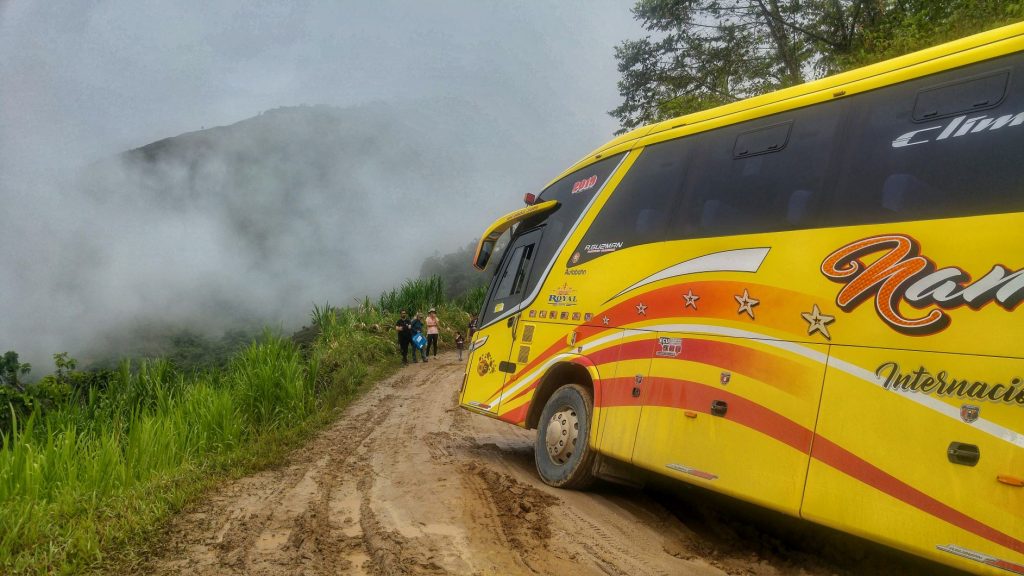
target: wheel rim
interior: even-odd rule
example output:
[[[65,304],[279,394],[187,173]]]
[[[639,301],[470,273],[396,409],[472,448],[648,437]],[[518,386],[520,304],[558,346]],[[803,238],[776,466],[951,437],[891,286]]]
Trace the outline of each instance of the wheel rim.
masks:
[[[576,445],[579,434],[579,421],[576,411],[567,405],[557,410],[550,420],[546,429],[545,442],[547,451],[552,461],[560,465],[566,464],[576,451]]]

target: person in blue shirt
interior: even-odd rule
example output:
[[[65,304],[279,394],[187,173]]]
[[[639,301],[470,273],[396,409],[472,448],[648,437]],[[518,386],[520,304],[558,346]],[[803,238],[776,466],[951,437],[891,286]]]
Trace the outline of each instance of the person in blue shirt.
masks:
[[[415,338],[416,334],[422,334],[424,326],[423,322],[420,318],[419,312],[413,314],[412,320],[410,323],[411,338]],[[417,352],[422,357],[423,363],[428,361],[423,348],[417,346],[414,341],[412,348],[412,357],[414,363],[418,362],[417,357]]]

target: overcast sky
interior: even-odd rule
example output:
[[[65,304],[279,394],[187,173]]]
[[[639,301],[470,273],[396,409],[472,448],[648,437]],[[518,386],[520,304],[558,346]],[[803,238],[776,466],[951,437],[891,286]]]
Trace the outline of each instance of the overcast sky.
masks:
[[[550,129],[577,145],[552,160],[554,166],[573,161],[610,136],[617,126],[606,112],[618,104],[614,45],[641,34],[625,0],[547,1],[290,1],[286,2],[182,0],[44,1],[15,0],[0,4],[0,156],[6,169],[21,169],[40,160],[49,167],[55,153],[69,160],[94,159],[182,132],[238,121],[275,106],[303,104],[349,105],[456,94],[500,109],[527,105],[561,121]]]
[[[343,302],[416,275],[424,256],[466,244],[496,216],[521,206],[522,192],[535,191],[573,162],[611,137],[618,125],[606,112],[619,104],[614,46],[643,33],[629,12],[630,0],[484,1],[396,1],[121,0],[0,0],[0,207],[0,352],[16,348],[42,369],[53,351],[71,351],[155,310],[193,326],[227,298],[246,309],[272,311],[286,324],[299,325],[312,302]],[[255,261],[230,223],[251,220],[236,198],[254,190],[221,190],[222,204],[198,201],[169,210],[131,187],[132,178],[112,178],[126,185],[102,198],[82,193],[76,179],[83,168],[127,150],[178,134],[238,122],[269,109],[303,104],[394,110],[406,115],[400,124],[418,130],[414,159],[420,168],[415,186],[447,206],[437,210],[427,201],[414,224],[439,227],[409,230],[411,247],[349,260],[349,268],[327,267],[351,241],[335,224],[350,215],[329,200],[348,180],[333,180],[327,187],[304,183],[310,197],[294,199],[297,206],[316,206],[299,219],[265,210],[254,215],[283,248],[277,260]],[[379,162],[367,159],[367,171],[378,170],[377,181],[401,182],[403,160],[382,154]],[[447,152],[463,161],[457,169],[423,168],[423,147]],[[365,221],[359,239],[384,248],[371,234],[395,229]],[[375,215],[395,213],[386,195],[373,207]],[[442,116],[409,121],[420,105]],[[379,195],[364,177],[360,194]],[[162,195],[188,198],[195,190]]]

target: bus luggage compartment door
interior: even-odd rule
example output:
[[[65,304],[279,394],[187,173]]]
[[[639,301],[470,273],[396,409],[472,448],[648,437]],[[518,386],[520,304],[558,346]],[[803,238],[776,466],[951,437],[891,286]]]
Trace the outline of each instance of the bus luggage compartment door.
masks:
[[[803,517],[973,571],[981,570],[980,556],[1024,566],[1024,488],[1013,482],[1024,478],[1024,360],[1007,358],[856,347],[833,347],[828,366],[802,513]]]
[[[649,382],[643,404],[633,462],[648,469],[763,505],[793,515],[798,515],[820,395],[827,346],[697,334],[659,333],[654,346]]]
[[[647,385],[651,354],[645,352],[641,354],[632,353],[637,347],[646,351],[653,332],[637,330],[622,330],[616,343],[610,347],[614,370],[603,379],[599,403],[594,416],[599,421],[599,448],[601,453],[624,462],[631,462],[644,393]]]

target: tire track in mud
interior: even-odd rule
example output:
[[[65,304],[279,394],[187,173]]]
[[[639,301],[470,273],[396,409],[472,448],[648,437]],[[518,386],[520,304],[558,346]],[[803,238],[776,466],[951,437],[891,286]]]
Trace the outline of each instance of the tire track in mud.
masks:
[[[458,409],[457,396],[465,366],[449,354],[427,363],[407,366],[351,404],[337,420],[276,468],[226,483],[169,523],[166,541],[143,571],[156,574],[221,575],[354,575],[523,574],[663,575],[670,574],[771,576],[791,573],[813,576],[851,573],[828,562],[795,562],[783,555],[759,558],[757,544],[731,541],[723,545],[712,535],[694,531],[643,492],[603,484],[590,493],[557,490],[541,483],[533,468],[533,433]]]
[[[386,462],[391,456],[401,459],[405,456],[398,447],[404,446],[417,437],[417,425],[422,419],[417,413],[414,394],[438,378],[438,372],[443,370],[436,358],[433,363],[421,366],[415,376],[396,383],[395,389],[402,391],[395,395],[393,404],[386,407],[389,413],[386,417],[382,417],[372,440],[366,444],[365,458],[357,472],[360,501],[360,524],[369,559],[364,568],[370,574],[445,574],[446,572],[436,560],[438,550],[416,534],[411,535],[390,526],[381,518],[382,514],[374,505],[374,496],[378,479],[391,477],[387,469]]]
[[[549,507],[557,503],[558,499],[519,482],[507,474],[503,474],[476,462],[461,462],[460,467],[464,474],[464,482],[477,496],[480,501],[488,505],[490,523],[497,531],[520,566],[530,572],[541,573],[543,567],[536,553],[540,550],[546,550],[551,536]]]
[[[306,568],[301,572],[330,573],[330,559],[341,560],[341,548],[332,526],[329,504],[339,479],[334,470],[345,467],[353,454],[364,444],[374,431],[371,412],[364,412],[321,436],[316,443],[332,444],[340,437],[345,439],[326,454],[320,455],[321,451],[315,448],[309,454],[309,458],[316,458],[307,468],[304,476],[293,492],[273,505],[278,518],[272,529],[265,529],[258,535],[246,565],[247,574],[279,574],[288,572],[297,565]],[[385,404],[390,396],[384,396],[381,400]]]

